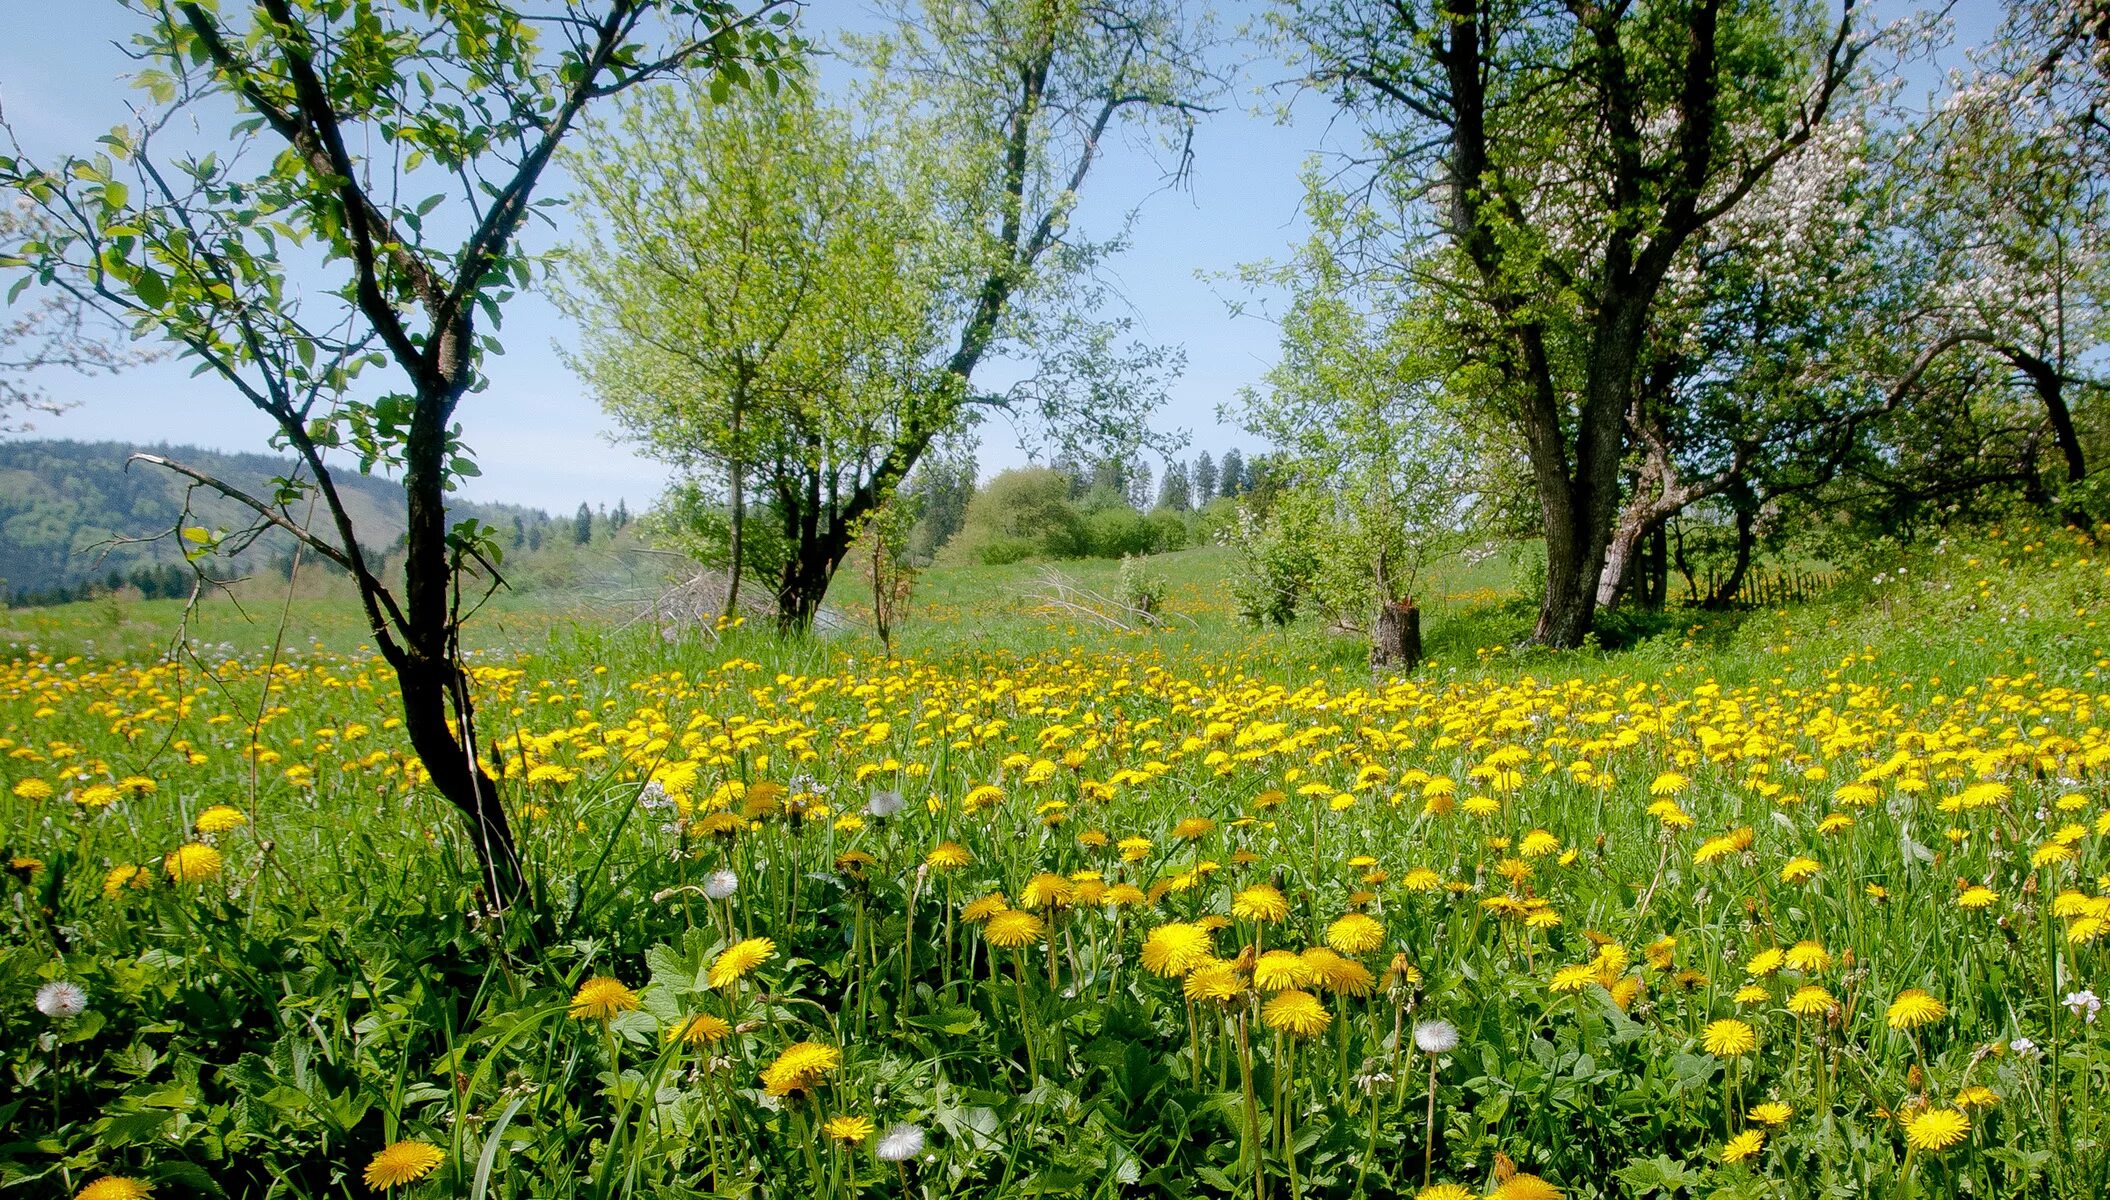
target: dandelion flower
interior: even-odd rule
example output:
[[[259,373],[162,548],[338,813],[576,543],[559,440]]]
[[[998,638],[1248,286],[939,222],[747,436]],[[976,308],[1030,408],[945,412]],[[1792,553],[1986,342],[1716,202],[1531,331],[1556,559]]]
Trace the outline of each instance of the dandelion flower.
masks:
[[[1756,1031],[1746,1022],[1732,1018],[1726,1018],[1710,1023],[1703,1032],[1703,1047],[1709,1054],[1725,1057],[1739,1057],[1756,1049],[1758,1042]]]
[[[1008,900],[1000,893],[993,893],[971,901],[963,906],[960,913],[961,920],[971,923],[984,923],[995,915],[1009,909]]]
[[[1207,931],[1191,923],[1173,922],[1152,929],[1142,944],[1141,959],[1144,968],[1161,977],[1183,977],[1211,957],[1211,944]]]
[[[951,841],[945,841],[932,848],[925,858],[925,864],[936,870],[954,870],[970,865],[973,860],[972,854],[961,844]]]
[[[1303,987],[1313,981],[1313,973],[1309,964],[1300,955],[1284,950],[1272,950],[1259,956],[1253,967],[1254,982],[1262,991],[1277,992]]]
[[[1650,784],[1648,790],[1650,795],[1659,797],[1676,795],[1685,789],[1689,781],[1687,777],[1677,772],[1667,771],[1655,777]]]
[[[1752,955],[1745,967],[1747,974],[1755,979],[1770,975],[1780,969],[1785,959],[1785,952],[1776,947],[1769,947]]]
[[[1238,997],[1246,988],[1245,980],[1234,964],[1218,961],[1211,961],[1198,966],[1187,974],[1183,986],[1183,994],[1189,1000],[1206,1000],[1226,1003]]]
[[[1598,970],[1593,964],[1581,964],[1565,966],[1556,971],[1549,982],[1549,989],[1557,993],[1579,992],[1598,980]]]
[[[809,1090],[841,1065],[841,1051],[836,1047],[825,1043],[800,1042],[787,1047],[761,1074],[766,1093],[772,1096],[784,1096],[799,1090]]]
[[[1769,1127],[1777,1127],[1785,1124],[1794,1112],[1790,1105],[1779,1102],[1767,1102],[1754,1106],[1750,1111],[1751,1118]]]
[[[229,832],[247,824],[247,816],[240,810],[227,804],[218,804],[209,807],[199,814],[194,823],[197,832],[204,835],[214,835]]]
[[[591,978],[580,985],[570,1002],[569,1016],[582,1020],[610,1020],[622,1013],[638,1008],[639,1000],[635,992],[613,977],[604,975]]]
[[[1375,919],[1363,913],[1349,913],[1334,921],[1327,930],[1326,939],[1331,948],[1344,954],[1363,954],[1375,949],[1383,942],[1384,926]]]
[[[1939,1153],[1960,1141],[1966,1136],[1970,1126],[1969,1118],[1964,1112],[1953,1108],[1928,1108],[1909,1118],[1904,1125],[1905,1138],[1911,1147],[1918,1150]]]
[[[1941,1001],[1922,989],[1913,988],[1901,992],[1888,1007],[1886,1017],[1887,1025],[1893,1030],[1910,1030],[1940,1019],[1946,1015],[1947,1009]]]
[[[897,1123],[889,1128],[880,1139],[876,1149],[876,1155],[881,1161],[902,1162],[912,1159],[922,1152],[925,1144],[925,1132],[918,1126],[906,1123]]]
[[[365,1169],[364,1181],[371,1190],[380,1191],[420,1180],[432,1173],[445,1159],[444,1153],[434,1145],[418,1140],[404,1140],[392,1144],[375,1154]]]
[[[1430,1056],[1446,1054],[1456,1049],[1460,1040],[1459,1030],[1451,1022],[1440,1020],[1417,1022],[1411,1034],[1417,1049]]]
[[[118,1176],[104,1176],[86,1185],[75,1194],[73,1200],[144,1200],[152,1194],[152,1185],[146,1181],[130,1177]]]
[[[164,866],[173,881],[178,884],[200,883],[219,876],[223,862],[221,852],[212,846],[194,842],[185,844],[169,852],[164,859]]]
[[[861,1144],[873,1133],[875,1126],[871,1118],[863,1116],[838,1115],[829,1119],[823,1126],[823,1132],[830,1139],[843,1144]]]
[[[678,1041],[688,1046],[702,1046],[714,1044],[730,1035],[731,1027],[723,1018],[710,1014],[699,1014],[689,1017],[669,1027],[665,1039],[670,1042]]]
[[[1819,943],[1813,940],[1803,940],[1789,948],[1785,955],[1785,963],[1789,969],[1802,972],[1816,972],[1828,969],[1832,961],[1829,952]]]
[[[713,901],[723,901],[729,899],[738,891],[738,875],[730,869],[713,870],[706,878],[703,887],[706,897]]]
[[[1037,915],[1021,910],[1006,910],[990,916],[983,927],[983,936],[992,946],[1014,950],[1041,942],[1045,932],[1045,922]]]
[[[1786,1007],[1797,1016],[1816,1016],[1830,1011],[1838,1003],[1833,995],[1823,987],[1812,985],[1799,988],[1788,1000]]]
[[[1743,1132],[1730,1139],[1722,1148],[1720,1155],[1723,1162],[1739,1162],[1756,1156],[1763,1148],[1766,1134],[1754,1128]]]
[[[1495,1200],[1560,1200],[1561,1194],[1557,1187],[1535,1174],[1521,1173],[1514,1175],[1495,1189],[1492,1195]]]
[[[1316,997],[1302,990],[1293,989],[1280,992],[1269,999],[1262,1009],[1262,1021],[1268,1028],[1303,1038],[1315,1037],[1326,1029],[1331,1021],[1331,1015]]]
[[[43,1015],[54,1020],[69,1020],[80,1015],[87,1007],[86,991],[72,982],[60,980],[48,982],[39,987],[35,994],[35,1006]]]
[[[774,955],[776,948],[774,941],[764,936],[736,942],[719,953],[709,969],[708,982],[711,988],[720,989],[740,979]]]
[[[1453,1183],[1442,1183],[1423,1188],[1415,1195],[1414,1200],[1479,1200],[1478,1194],[1465,1186]]]
[[[1071,880],[1059,874],[1044,872],[1032,877],[1021,892],[1021,905],[1031,909],[1048,909],[1066,907],[1075,899],[1075,886]]]
[[[1238,918],[1266,923],[1280,922],[1287,917],[1289,910],[1288,902],[1281,892],[1271,884],[1258,884],[1244,889],[1237,893],[1232,902],[1232,915]]]

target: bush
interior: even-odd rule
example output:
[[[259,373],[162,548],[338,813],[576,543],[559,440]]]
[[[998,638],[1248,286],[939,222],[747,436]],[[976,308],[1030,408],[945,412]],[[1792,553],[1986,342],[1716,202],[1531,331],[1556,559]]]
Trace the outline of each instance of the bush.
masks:
[[[1160,553],[1184,549],[1189,543],[1187,516],[1171,509],[1162,508],[1154,510],[1147,519],[1155,532],[1154,546]]]
[[[968,504],[962,532],[956,540],[962,558],[975,563],[1015,562],[1036,555],[1059,558],[1079,557],[1088,551],[1088,537],[1084,520],[1070,499],[1071,483],[1068,476],[1050,468],[1014,468],[997,474]]]
[[[1087,552],[1096,557],[1122,558],[1151,553],[1159,545],[1159,532],[1151,520],[1123,505],[1092,512],[1085,518]]]

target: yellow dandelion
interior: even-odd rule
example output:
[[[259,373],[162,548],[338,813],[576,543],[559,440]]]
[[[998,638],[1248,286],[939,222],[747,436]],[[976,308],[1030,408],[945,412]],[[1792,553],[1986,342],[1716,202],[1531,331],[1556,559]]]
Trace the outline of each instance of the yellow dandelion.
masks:
[[[1910,1146],[1917,1150],[1938,1153],[1963,1140],[1970,1128],[1969,1116],[1956,1108],[1926,1108],[1908,1119],[1904,1126],[1904,1135]]]
[[[1334,921],[1327,930],[1326,940],[1332,948],[1344,954],[1364,954],[1376,949],[1384,940],[1384,926],[1375,919],[1363,913],[1349,913]]]
[[[1739,1057],[1755,1050],[1758,1044],[1757,1032],[1746,1022],[1731,1017],[1710,1022],[1703,1031],[1703,1047],[1708,1053],[1722,1057]]]
[[[131,1177],[115,1176],[105,1176],[88,1184],[74,1194],[74,1200],[143,1200],[151,1195],[153,1189],[149,1182]]]
[[[420,1180],[431,1174],[445,1159],[445,1155],[437,1146],[418,1140],[402,1140],[387,1146],[372,1157],[364,1171],[364,1181],[371,1190],[380,1191]]]
[[[823,1127],[824,1134],[832,1140],[846,1145],[861,1144],[875,1131],[875,1124],[871,1118],[863,1116],[838,1115],[827,1120]]]
[[[570,1001],[569,1016],[582,1020],[610,1020],[624,1012],[639,1008],[639,999],[635,992],[613,977],[604,975],[591,978],[581,984]]]
[[[1302,1038],[1314,1037],[1324,1032],[1331,1022],[1331,1015],[1316,997],[1302,990],[1292,989],[1279,992],[1268,1000],[1261,1010],[1262,1021],[1268,1028]]]
[[[1722,1162],[1739,1162],[1753,1157],[1760,1153],[1765,1141],[1765,1133],[1756,1129],[1749,1129],[1733,1137],[1723,1147],[1720,1153]]]
[[[1288,902],[1279,889],[1270,884],[1258,884],[1246,888],[1237,893],[1230,909],[1235,917],[1265,923],[1276,923],[1285,919],[1289,912]]]
[[[1751,1118],[1769,1127],[1778,1127],[1783,1125],[1792,1117],[1793,1109],[1789,1104],[1778,1102],[1765,1102],[1753,1107],[1749,1114]]]
[[[1141,952],[1141,961],[1146,970],[1162,977],[1177,977],[1185,975],[1211,958],[1211,944],[1208,932],[1197,925],[1183,922],[1174,922],[1156,927],[1145,937]]]
[[[1788,1000],[1786,1007],[1797,1016],[1814,1016],[1829,1012],[1838,1002],[1828,990],[1820,986],[1811,985],[1799,988]]]
[[[1922,989],[1913,988],[1901,992],[1888,1007],[1885,1018],[1890,1029],[1909,1030],[1942,1019],[1947,1013],[1946,1006],[1938,999]]]
[[[666,1033],[666,1040],[690,1046],[706,1046],[715,1044],[731,1034],[731,1026],[723,1018],[710,1014],[698,1014],[687,1018],[669,1027]]]
[[[825,1043],[799,1042],[788,1047],[762,1072],[761,1079],[768,1095],[785,1096],[795,1091],[812,1089],[841,1065],[841,1052],[837,1047]]]
[[[973,860],[972,854],[958,842],[944,841],[935,846],[925,857],[925,864],[935,870],[952,870],[970,865]]]
[[[1007,909],[990,916],[983,926],[983,936],[993,946],[1008,949],[1016,949],[1039,943],[1045,935],[1045,921],[1031,912]]]
[[[224,861],[219,850],[203,843],[187,843],[164,855],[164,866],[171,879],[178,884],[199,883],[218,877]]]
[[[712,989],[721,989],[743,977],[775,954],[776,944],[767,937],[756,937],[736,942],[719,953],[709,969],[708,982]]]
[[[1285,950],[1272,950],[1260,955],[1253,965],[1254,984],[1263,991],[1276,992],[1304,987],[1312,983],[1314,978],[1310,964],[1301,955]]]

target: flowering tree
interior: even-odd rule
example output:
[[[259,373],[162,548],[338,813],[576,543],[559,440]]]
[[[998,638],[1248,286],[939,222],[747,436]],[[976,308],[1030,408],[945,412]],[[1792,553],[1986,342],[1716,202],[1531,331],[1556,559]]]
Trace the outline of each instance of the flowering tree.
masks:
[[[1411,231],[1439,235],[1456,251],[1440,286],[1467,316],[1484,351],[1474,385],[1514,428],[1525,449],[1549,563],[1535,636],[1553,646],[1578,646],[1590,630],[1621,497],[1629,416],[1642,386],[1647,344],[1673,268],[1707,229],[1741,206],[1778,166],[1824,128],[1865,47],[1850,4],[1837,22],[1819,20],[1805,10],[1710,0],[1653,5],[1433,0],[1376,7],[1331,0],[1288,0],[1277,24],[1304,59],[1309,79],[1361,119],[1382,182],[1417,219]]]

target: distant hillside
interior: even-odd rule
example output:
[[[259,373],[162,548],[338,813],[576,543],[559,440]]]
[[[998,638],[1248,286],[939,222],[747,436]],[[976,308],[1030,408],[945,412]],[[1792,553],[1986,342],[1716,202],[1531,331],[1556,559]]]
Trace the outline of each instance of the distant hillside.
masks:
[[[0,441],[0,594],[13,603],[71,598],[84,588],[134,586],[151,594],[178,581],[183,557],[175,541],[127,542],[122,539],[150,538],[183,524],[233,528],[247,524],[248,510],[202,487],[189,492],[190,517],[182,517],[188,480],[144,463],[126,466],[129,455],[141,451],[163,455],[259,494],[268,494],[267,480],[290,473],[292,460],[257,454],[231,454],[191,447],[34,439]],[[362,539],[373,547],[392,548],[405,528],[401,489],[392,481],[346,471],[335,478]],[[555,521],[542,511],[501,505],[460,504],[456,517],[473,516],[540,543],[554,525],[570,526],[570,517]],[[251,573],[281,567],[290,555],[292,538],[274,531],[234,559],[234,569]]]

